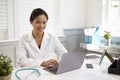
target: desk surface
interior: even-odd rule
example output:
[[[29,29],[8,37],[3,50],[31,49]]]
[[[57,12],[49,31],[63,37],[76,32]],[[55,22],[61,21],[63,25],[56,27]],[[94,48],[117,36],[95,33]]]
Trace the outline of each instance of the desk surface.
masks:
[[[111,63],[110,62],[107,58],[108,57],[105,57],[102,63],[100,64],[102,65],[99,65],[100,57],[100,55],[96,54],[87,54],[85,58],[84,62],[81,68],[79,69],[64,73],[59,75],[55,75],[43,70],[44,69],[40,68],[39,69],[41,73],[41,75],[38,80],[115,80],[120,80],[120,75],[110,74],[108,72],[108,67],[109,67]],[[92,69],[90,69],[86,68],[86,63],[92,63],[94,68]],[[17,80],[14,73],[16,70],[14,70],[12,76],[12,80]],[[21,74],[21,78],[22,77],[28,73],[29,72],[24,72]],[[30,80],[37,80],[37,79],[34,78],[34,74],[31,79],[27,79]]]

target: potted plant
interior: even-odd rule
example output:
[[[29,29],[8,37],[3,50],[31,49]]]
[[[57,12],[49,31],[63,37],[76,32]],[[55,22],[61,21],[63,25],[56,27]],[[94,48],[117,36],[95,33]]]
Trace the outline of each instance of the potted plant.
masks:
[[[105,41],[105,45],[108,46],[110,45],[111,40],[111,36],[110,32],[106,31],[103,32],[105,33],[103,37],[104,37]]]
[[[7,56],[1,55],[0,56],[0,80],[11,80],[11,74],[13,69],[12,62],[11,58]]]

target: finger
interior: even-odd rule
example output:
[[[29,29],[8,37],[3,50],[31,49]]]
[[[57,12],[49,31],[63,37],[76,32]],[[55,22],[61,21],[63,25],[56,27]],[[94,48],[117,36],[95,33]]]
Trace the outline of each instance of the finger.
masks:
[[[56,61],[54,61],[50,63],[53,63],[51,64],[58,65],[58,62]]]
[[[54,66],[57,66],[58,64],[51,63],[51,65],[48,65],[52,67]]]
[[[52,59],[48,60],[51,62],[55,61],[57,60]]]

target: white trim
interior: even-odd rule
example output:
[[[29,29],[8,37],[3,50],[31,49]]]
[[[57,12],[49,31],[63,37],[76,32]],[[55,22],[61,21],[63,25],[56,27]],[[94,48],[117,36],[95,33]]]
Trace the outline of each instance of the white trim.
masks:
[[[18,12],[19,14],[18,10],[19,12],[18,5],[18,0],[7,0],[8,8],[8,34],[7,39],[15,39],[19,38],[19,21],[18,23],[19,20],[18,15],[19,17]]]
[[[19,37],[20,28],[19,27],[19,3],[18,5],[19,1],[20,0],[14,0],[14,8],[13,6],[14,10],[14,39],[18,39]]]
[[[104,27],[108,25],[108,15],[107,17],[108,13],[108,0],[103,0],[103,4],[102,8],[103,6],[102,19],[102,26],[104,30]]]
[[[13,66],[16,66],[16,51],[18,44],[18,40],[3,40],[1,41],[0,42],[0,53],[2,53],[8,55],[10,57],[11,57],[13,64]]]
[[[0,43],[0,47],[4,47],[13,46],[17,46],[17,45],[19,41],[20,40],[1,40]]]
[[[7,0],[7,2],[8,8],[7,6],[8,10],[8,34],[7,39],[14,39],[14,24],[13,20],[14,22],[13,9],[13,0]]]

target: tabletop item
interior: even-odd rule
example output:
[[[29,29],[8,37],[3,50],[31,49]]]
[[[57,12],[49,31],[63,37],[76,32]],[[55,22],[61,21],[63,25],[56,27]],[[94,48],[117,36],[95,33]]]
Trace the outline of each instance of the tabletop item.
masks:
[[[63,54],[60,62],[59,63],[58,67],[55,66],[55,69],[53,65],[53,67],[49,67],[45,68],[44,69],[55,74],[59,74],[63,73],[77,69],[78,69],[82,66],[86,52],[83,51],[85,50],[79,50],[78,52],[70,53]]]
[[[18,73],[26,70],[29,71],[33,71],[31,73],[26,76],[24,80],[27,80],[28,77],[34,73],[35,73],[39,74],[37,76],[38,78],[41,74],[38,69],[34,68],[20,68],[22,69],[18,69],[15,73],[15,75],[18,80],[23,80],[18,74]],[[36,80],[37,80],[37,79],[36,78]]]
[[[100,59],[99,66],[101,64],[105,55],[107,51],[107,50],[106,48],[103,52],[103,53]]]
[[[91,68],[92,70],[93,66],[91,63],[87,63],[86,66],[86,67],[90,69]]]
[[[13,70],[12,62],[11,58],[6,55],[0,54],[0,80],[11,80],[11,74]]]
[[[109,59],[112,64],[114,61],[113,57],[107,52],[107,49],[104,49],[103,53],[100,59],[99,66],[101,64],[104,57],[106,55],[108,59]]]
[[[92,53],[90,54],[86,54],[86,58],[85,56],[84,61],[80,69],[78,69],[64,73],[59,75],[55,75],[47,71],[43,70],[43,67],[39,67],[37,68],[40,72],[41,74],[38,78],[37,75],[39,74],[35,73],[34,73],[27,78],[26,80],[116,80],[120,80],[120,76],[118,75],[108,73],[108,68],[111,64],[108,59],[107,56],[104,56],[104,58],[101,65],[98,64],[98,63],[100,60],[101,55],[99,54]],[[29,74],[33,71],[32,70],[28,71],[30,70],[24,70],[20,72],[18,72],[18,76],[23,80],[25,80],[24,78]],[[12,79],[10,80],[18,80],[15,75],[16,70],[20,69],[21,68],[18,68],[14,69],[14,70],[12,74]],[[93,65],[93,68],[91,69],[86,68],[86,64],[90,64],[89,63]]]
[[[120,75],[120,58],[118,61],[117,59],[109,66],[108,71],[108,73],[116,74]]]

